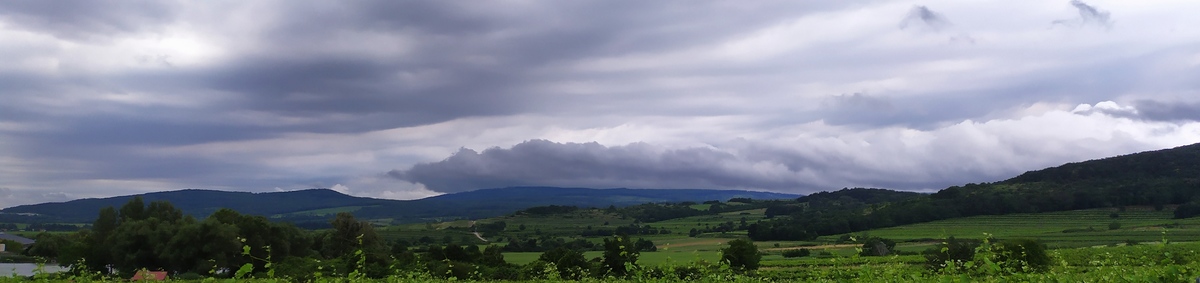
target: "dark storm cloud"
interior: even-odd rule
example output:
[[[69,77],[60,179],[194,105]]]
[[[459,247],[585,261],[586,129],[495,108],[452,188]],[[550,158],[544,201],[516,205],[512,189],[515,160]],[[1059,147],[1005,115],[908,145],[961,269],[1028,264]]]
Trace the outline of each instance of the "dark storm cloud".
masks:
[[[1109,12],[1100,10],[1093,6],[1079,0],[1072,0],[1070,3],[1073,7],[1077,9],[1080,17],[1076,19],[1062,20],[1057,20],[1052,23],[1057,25],[1057,24],[1077,26],[1092,25],[1105,28],[1111,28],[1112,24]]]
[[[499,70],[449,67],[438,71],[448,77],[445,84],[415,89],[403,83],[391,80],[395,73],[420,69],[416,67],[382,64],[366,60],[342,59],[321,61],[299,60],[272,60],[248,59],[246,63],[231,67],[222,72],[216,72],[211,82],[213,88],[245,94],[239,98],[238,107],[285,116],[308,117],[327,115],[348,115],[373,126],[356,130],[365,131],[434,123],[466,116],[511,114],[521,109],[520,98],[511,87],[521,79],[518,71],[506,72]]]
[[[693,148],[661,151],[650,145],[642,144],[608,147],[594,143],[558,143],[542,140],[532,140],[514,146],[510,149],[492,148],[479,153],[465,148],[443,161],[415,165],[411,169],[390,171],[389,175],[407,181],[424,184],[428,189],[448,193],[495,187],[539,185],[567,185],[571,184],[602,187],[636,185],[648,187],[664,187],[719,188],[740,187],[779,188],[787,186],[810,185],[778,180],[761,180],[739,171],[749,169],[733,167],[734,163],[744,163],[737,155],[706,148]]]
[[[951,25],[951,23],[942,15],[931,10],[925,6],[914,6],[908,13],[899,25],[901,29],[906,29],[912,26],[917,25],[928,28],[935,31],[940,30]]]
[[[417,164],[406,170],[393,170],[387,174],[401,180],[421,184],[433,191],[451,193],[487,188],[515,186],[582,186],[601,187],[762,189],[805,193],[850,185],[857,185],[909,189],[923,189],[951,184],[959,179],[986,178],[983,172],[960,168],[938,173],[950,175],[935,179],[867,168],[860,154],[823,150],[815,147],[797,149],[746,141],[738,142],[722,147],[694,147],[667,149],[644,143],[608,147],[595,143],[559,143],[542,140],[533,140],[518,144],[509,149],[492,148],[479,152],[464,148],[443,161]]]
[[[716,43],[730,35],[783,20],[798,9],[822,10],[820,5],[783,3],[765,3],[763,9],[730,10],[720,5],[673,1],[552,2],[535,7],[515,8],[500,3],[476,2],[379,1],[353,4],[314,2],[287,6],[281,11],[287,15],[257,39],[257,49],[271,52],[248,52],[223,65],[206,71],[201,86],[241,94],[231,107],[289,117],[317,117],[336,114],[344,119],[337,128],[315,120],[308,128],[292,126],[284,131],[359,132],[431,124],[465,117],[498,116],[532,112],[613,113],[611,97],[599,97],[597,103],[580,103],[587,99],[534,89],[540,83],[578,80],[582,74],[547,72],[543,70],[580,60],[627,53],[677,49],[693,45]],[[397,35],[404,43],[399,54],[382,56],[309,50],[349,32]],[[675,96],[667,94],[614,93],[610,96],[633,96],[670,102]],[[646,74],[633,72],[619,75],[587,74],[590,80],[635,78]],[[374,42],[368,36],[353,44],[389,50],[389,42]],[[429,75],[429,79],[399,80],[403,75]],[[642,103],[618,111],[641,111],[648,104]]]
[[[155,29],[165,23],[173,21],[178,12],[170,1],[137,0],[131,1],[103,1],[70,0],[66,1],[0,1],[0,19],[34,30],[44,31],[57,37],[72,40],[104,40],[116,34],[136,32]]]
[[[1200,121],[1200,103],[1179,101],[1169,102],[1150,100],[1139,100],[1134,103],[1140,117],[1147,119],[1159,121],[1172,121],[1176,122],[1183,121]]]

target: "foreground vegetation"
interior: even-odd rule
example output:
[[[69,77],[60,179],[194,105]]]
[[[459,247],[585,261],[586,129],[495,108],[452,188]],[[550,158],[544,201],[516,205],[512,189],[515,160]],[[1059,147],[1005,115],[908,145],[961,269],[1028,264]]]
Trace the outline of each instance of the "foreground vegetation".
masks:
[[[897,255],[877,257],[852,256],[846,257],[809,257],[793,259],[764,261],[756,272],[732,264],[739,261],[726,257],[720,264],[699,263],[657,266],[642,266],[635,263],[626,263],[629,273],[622,275],[610,274],[596,277],[590,276],[573,277],[573,273],[564,273],[553,264],[541,261],[528,264],[520,268],[522,278],[497,280],[482,277],[478,268],[460,277],[450,270],[443,274],[401,266],[392,266],[392,275],[372,279],[357,269],[346,275],[329,276],[318,269],[303,277],[279,275],[277,268],[268,267],[265,272],[237,274],[235,278],[189,279],[199,282],[503,282],[519,280],[527,282],[824,282],[1194,282],[1200,274],[1200,243],[1173,243],[1166,241],[1151,244],[1090,248],[1061,249],[1046,252],[1045,262],[1008,252],[1001,242],[983,241],[973,248],[968,257],[943,261],[929,255]],[[107,282],[126,281],[124,278],[104,277],[93,274],[38,274],[28,278],[0,278],[0,282],[38,281]],[[956,246],[948,242],[943,244],[941,252],[951,254]],[[738,253],[731,247],[724,249],[729,253]]]

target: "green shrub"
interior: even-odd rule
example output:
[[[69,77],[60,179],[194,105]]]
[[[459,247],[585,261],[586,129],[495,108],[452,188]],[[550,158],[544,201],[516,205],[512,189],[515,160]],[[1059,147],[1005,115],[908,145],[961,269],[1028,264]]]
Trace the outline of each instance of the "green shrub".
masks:
[[[557,247],[557,248],[547,251],[539,256],[539,261],[555,264],[555,267],[561,279],[579,280],[587,274],[590,266],[583,254],[577,251],[563,247]]]
[[[998,262],[1007,270],[1019,272],[1024,272],[1045,271],[1050,267],[1051,259],[1045,245],[1035,240],[1027,239],[1021,239],[1019,240],[1010,240],[1002,242],[994,247],[994,251]]]
[[[783,251],[782,255],[783,257],[788,258],[805,257],[810,255],[811,251],[807,249],[795,249],[791,250]]]
[[[745,272],[758,269],[761,256],[757,248],[752,241],[745,239],[739,239],[728,242],[729,246],[722,249],[722,261],[726,262],[735,270],[741,272]]]
[[[961,240],[954,237],[948,237],[941,245],[929,249],[924,252],[926,261],[928,267],[935,270],[940,270],[948,268],[958,268],[973,260],[977,248],[981,242],[974,240]]]
[[[705,273],[705,270],[698,266],[691,265],[687,266],[681,266],[675,267],[673,271],[676,277],[681,280],[690,281],[697,280],[703,277]]]
[[[885,256],[891,254],[895,247],[896,243],[893,240],[876,237],[872,237],[864,240],[860,250],[860,256]]]

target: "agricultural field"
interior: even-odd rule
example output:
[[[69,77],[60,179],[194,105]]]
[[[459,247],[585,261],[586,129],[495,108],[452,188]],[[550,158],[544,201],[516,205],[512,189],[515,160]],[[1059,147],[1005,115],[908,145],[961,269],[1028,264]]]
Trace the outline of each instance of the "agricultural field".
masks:
[[[999,238],[1024,238],[1040,240],[1052,248],[1084,247],[1115,244],[1157,242],[1166,239],[1172,241],[1193,241],[1200,238],[1200,218],[1172,219],[1171,209],[1156,211],[1150,207],[1129,207],[1123,211],[1112,209],[1097,209],[1043,213],[968,217],[865,231],[843,235],[824,236],[812,241],[766,241],[757,243],[766,255],[777,255],[785,250],[802,248],[825,251],[832,254],[849,254],[855,246],[842,244],[850,236],[857,238],[879,237],[895,240],[899,251],[917,253],[934,246],[946,237],[980,239],[986,234]],[[633,220],[595,210],[581,210],[570,214],[543,216],[508,216],[474,221],[475,226],[502,221],[506,223],[504,231],[491,236],[488,242],[480,241],[471,233],[472,221],[468,220],[390,226],[377,229],[381,236],[387,240],[429,237],[440,243],[448,237],[454,242],[483,245],[504,243],[506,239],[537,237],[544,235],[578,238],[579,231],[586,229],[610,229],[614,227],[634,224]],[[662,253],[716,253],[724,243],[732,239],[745,236],[745,231],[707,232],[689,238],[688,231],[695,228],[703,229],[731,223],[736,226],[765,219],[762,208],[639,224],[669,230],[669,234],[632,236],[653,241]]]
[[[739,225],[765,219],[762,208],[638,224],[671,230],[666,234],[632,236],[654,241],[658,251],[640,253],[637,262],[640,269],[629,278],[585,279],[581,282],[684,282],[661,271],[702,267],[689,282],[835,282],[858,281],[909,282],[1040,282],[1051,281],[1092,282],[1138,282],[1151,281],[1190,282],[1200,275],[1200,242],[1190,242],[1200,238],[1200,218],[1173,220],[1170,210],[1158,211],[1145,207],[1130,207],[1123,211],[1111,208],[1047,213],[970,217],[822,237],[812,241],[764,241],[754,243],[762,256],[758,269],[750,273],[738,273],[721,264],[721,251],[729,241],[745,236],[745,231],[709,232],[691,237],[686,232],[693,227],[711,227],[731,223]],[[381,237],[389,240],[428,237],[439,243],[449,241],[456,244],[503,245],[507,242],[495,240],[516,237],[553,236],[576,239],[580,229],[634,225],[634,220],[596,210],[581,210],[571,213],[545,216],[517,215],[472,221],[465,220],[389,226],[376,228]],[[987,234],[999,239],[1038,239],[1049,245],[1052,264],[1042,272],[1025,272],[1001,266],[992,268],[982,262],[969,268],[936,270],[930,268],[922,251],[940,246],[946,236],[981,239]],[[845,241],[879,237],[895,240],[898,253],[887,256],[860,256],[861,244]],[[536,265],[541,252],[503,252],[505,262],[526,268]],[[495,224],[501,221],[507,224],[487,242],[478,239],[472,232],[474,226]],[[441,276],[421,273],[409,273],[388,282],[449,282]],[[370,279],[318,278],[315,282],[375,282]],[[799,249],[810,250],[809,256],[786,258],[782,253]],[[582,253],[588,259],[603,257],[601,250]],[[563,282],[553,276],[546,275],[537,282]],[[483,278],[463,278],[455,282],[470,282]],[[605,237],[589,237],[589,241],[599,242]],[[211,279],[204,282],[222,282]]]
[[[1039,240],[1053,248],[1082,247],[1130,242],[1157,242],[1165,238],[1172,241],[1194,241],[1200,238],[1200,218],[1174,219],[1171,209],[1156,211],[1150,207],[1130,207],[1123,211],[1116,209],[1096,209],[1032,214],[1019,214],[967,217],[872,230],[852,234],[861,237],[881,237],[911,244],[934,241],[951,236],[959,238],[981,238],[986,233],[998,238],[1026,238]],[[825,242],[833,242],[845,235],[824,236],[817,240]]]
[[[394,225],[377,229],[380,236],[387,240],[406,240],[412,242],[422,237],[431,237],[441,244],[446,236],[460,244],[477,244],[502,243],[512,238],[534,238],[546,235],[564,237],[579,235],[580,231],[588,229],[611,229],[618,226],[633,224],[635,220],[622,218],[615,215],[603,213],[597,210],[581,210],[573,213],[543,216],[530,215],[506,216],[477,220],[458,220],[439,222]],[[493,224],[498,222],[505,222],[505,228],[503,232],[492,234],[481,234],[486,241],[480,240],[472,234],[474,225],[482,225]],[[469,241],[462,241],[462,239],[474,239]]]
[[[713,263],[721,261],[719,252],[667,252],[659,251],[657,252],[644,252],[640,253],[638,263],[642,265],[651,266],[668,266],[701,262],[708,262]],[[537,260],[541,254],[536,252],[511,252],[504,254],[506,262],[521,265],[528,264]],[[595,258],[603,256],[601,251],[589,251],[583,253],[586,258]]]
[[[477,278],[456,278],[420,272],[400,271],[390,277],[379,279],[371,279],[352,274],[347,277],[324,277],[312,278],[313,282],[640,282],[1194,282],[1200,273],[1200,243],[1153,243],[1130,246],[1058,249],[1051,252],[1049,265],[1040,271],[1024,270],[1012,267],[1011,262],[992,262],[985,259],[999,259],[981,248],[974,261],[982,264],[958,268],[930,269],[922,256],[898,256],[864,257],[855,256],[811,257],[796,259],[764,261],[757,271],[742,273],[734,271],[724,265],[710,265],[659,259],[643,256],[629,276],[618,278],[582,278],[578,280],[565,280],[548,271],[535,278],[525,278],[520,281],[492,280]],[[47,274],[36,274],[30,279],[18,277],[0,277],[0,282],[27,282],[31,279],[42,282],[126,282],[120,278],[97,279],[88,277],[58,276]],[[197,282],[279,282],[288,278],[179,280]],[[652,265],[650,261],[665,261],[660,265]],[[688,278],[679,278],[680,274],[687,274]]]

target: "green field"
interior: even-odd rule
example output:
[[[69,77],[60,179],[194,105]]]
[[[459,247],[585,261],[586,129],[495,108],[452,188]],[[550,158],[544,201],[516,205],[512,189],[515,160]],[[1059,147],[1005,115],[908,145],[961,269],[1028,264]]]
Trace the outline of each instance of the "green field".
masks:
[[[1165,238],[1175,241],[1192,241],[1200,239],[1200,218],[1180,219],[1172,219],[1173,215],[1170,210],[1156,211],[1148,207],[1130,207],[1123,212],[1113,209],[1098,209],[1029,214],[1018,214],[969,217],[923,223],[852,233],[852,235],[882,237],[898,241],[915,241],[936,240],[951,236],[962,238],[982,238],[985,233],[1001,238],[1030,238],[1040,240],[1052,247],[1080,247],[1121,243],[1128,241],[1145,242],[1156,242]],[[835,241],[840,235],[822,237],[818,240],[828,242]],[[1119,224],[1119,229],[1110,229],[1109,225],[1115,222]],[[1118,214],[1115,219],[1110,216],[1114,213]]]
[[[908,255],[879,257],[857,257],[859,244],[839,242],[848,235],[823,236],[813,241],[765,241],[756,243],[763,256],[759,275],[779,280],[826,280],[843,281],[849,278],[874,280],[897,274],[908,274],[910,279],[901,281],[920,282],[931,278],[926,270],[924,257],[918,254],[939,244],[948,236],[979,239],[988,234],[1000,239],[1024,238],[1039,239],[1050,246],[1060,261],[1071,261],[1066,266],[1058,267],[1057,275],[1087,281],[1100,277],[1088,277],[1073,273],[1084,269],[1093,274],[1121,274],[1131,272],[1168,272],[1161,269],[1141,269],[1130,263],[1123,267],[1131,270],[1085,268],[1087,260],[1078,255],[1096,251],[1146,248],[1164,240],[1171,242],[1190,242],[1200,239],[1200,218],[1172,219],[1172,210],[1156,211],[1149,207],[1127,207],[1124,212],[1117,209],[1096,209],[1060,212],[969,217],[872,230],[849,234],[855,238],[882,237],[897,241],[897,251]],[[753,223],[765,219],[762,208],[638,224],[671,230],[669,234],[631,236],[653,240],[659,251],[640,253],[639,264],[648,267],[680,266],[700,261],[719,262],[721,248],[730,240],[745,236],[745,231],[711,232],[689,237],[688,230],[727,224]],[[477,221],[483,224],[501,220],[508,224],[505,231],[495,236],[499,239],[545,235],[560,235],[567,238],[578,238],[577,232],[590,226],[594,229],[633,224],[632,220],[594,211],[583,211],[571,214],[548,216],[511,216]],[[449,235],[467,240],[471,221],[457,221],[387,227],[381,232],[390,237],[416,237],[422,235]],[[537,261],[541,252],[505,252],[506,262],[521,265]],[[785,250],[810,249],[812,256],[799,258],[785,258],[781,255]],[[584,254],[589,259],[603,256],[601,251],[589,251]],[[1015,281],[1040,281],[1047,278],[1039,275]],[[1127,242],[1144,244],[1136,247],[1125,247]],[[1119,223],[1119,229],[1109,229],[1113,222]],[[1184,247],[1200,247],[1196,244],[1183,244]],[[601,237],[588,239],[599,243]],[[526,226],[524,230],[517,228],[522,224]]]
[[[1156,211],[1149,207],[1128,207],[1124,212],[1113,208],[1044,213],[968,217],[865,231],[849,234],[855,238],[880,237],[897,241],[897,251],[915,254],[935,246],[947,237],[982,239],[985,234],[1001,239],[1028,238],[1040,240],[1052,248],[1064,248],[1119,245],[1129,242],[1150,243],[1165,240],[1180,242],[1200,240],[1200,218],[1173,219],[1171,210]],[[479,241],[470,232],[471,221],[461,220],[446,222],[392,226],[380,229],[380,234],[389,239],[413,239],[426,236],[433,238],[439,243],[448,237],[454,242],[479,245],[504,244],[506,239],[549,235],[573,239],[579,238],[578,232],[589,227],[597,229],[633,224],[633,220],[593,210],[586,210],[564,215],[542,216],[509,216],[478,221],[479,224],[500,221],[507,223],[505,231],[493,236],[490,242]],[[740,224],[743,219],[749,223],[765,219],[762,209],[756,209],[675,219],[641,224],[671,230],[669,234],[631,236],[653,241],[660,251],[643,253],[643,259],[652,264],[666,262],[668,258],[675,262],[693,261],[697,258],[711,261],[719,258],[719,250],[730,240],[745,236],[745,231],[703,233],[695,237],[687,237],[688,230],[730,223]],[[856,253],[857,244],[838,242],[847,235],[822,236],[815,241],[767,241],[755,243],[765,255],[764,264],[783,259],[780,255],[783,251],[802,248],[812,250],[813,254],[824,253],[836,256],[849,256]],[[504,253],[509,262],[521,264],[535,261],[540,253]],[[1119,229],[1108,229],[1113,222],[1119,223]],[[587,252],[589,258],[599,256],[599,252]],[[599,244],[602,237],[588,239]]]
[[[657,252],[644,252],[640,253],[638,262],[642,265],[653,266],[660,266],[684,264],[701,261],[713,263],[720,261],[719,253],[715,252],[690,252],[668,251],[659,251]],[[541,254],[537,252],[511,252],[504,254],[506,262],[520,265],[524,265],[537,260]],[[603,253],[599,251],[584,252],[584,256],[589,259],[602,257]]]

